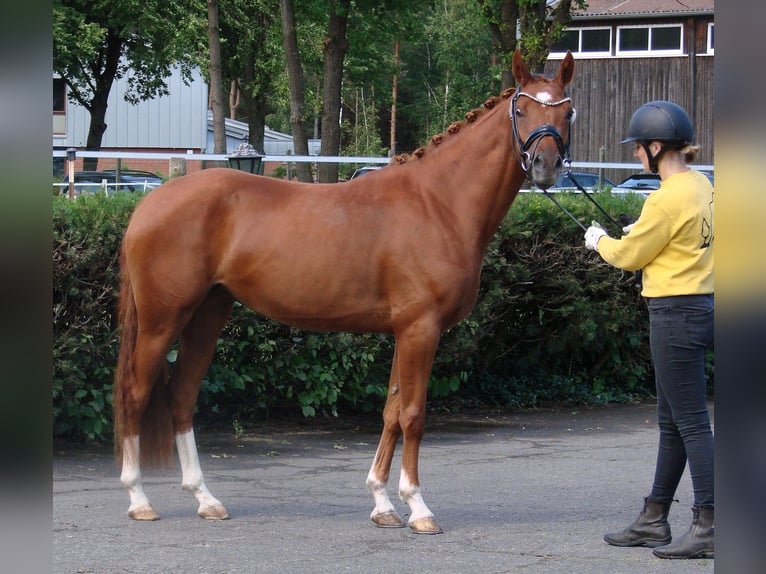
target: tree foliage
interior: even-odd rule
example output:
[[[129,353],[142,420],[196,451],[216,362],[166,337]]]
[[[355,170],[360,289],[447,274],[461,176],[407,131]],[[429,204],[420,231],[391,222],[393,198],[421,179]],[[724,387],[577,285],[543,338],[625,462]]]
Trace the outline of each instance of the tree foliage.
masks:
[[[402,47],[401,93],[403,117],[411,119],[412,124],[417,127],[417,132],[410,135],[410,139],[402,141],[403,147],[412,149],[434,134],[442,131],[453,121],[462,117],[465,112],[475,107],[489,95],[500,92],[499,72],[489,35],[474,0],[453,0],[449,2],[436,3],[428,10],[422,9],[421,33],[409,37]]]
[[[513,84],[510,68],[511,54],[520,46],[531,69],[541,72],[548,52],[570,19],[570,11],[585,5],[585,0],[563,0],[553,3],[542,0],[426,0],[416,3],[403,0],[313,0],[295,3],[291,0],[218,0],[224,88],[229,92],[228,116],[249,122],[251,144],[262,151],[264,126],[297,134],[296,143],[309,137],[322,138],[325,155],[345,150],[372,155],[386,154],[394,135],[397,151],[412,150],[487,97]],[[87,148],[98,149],[105,127],[107,97],[115,78],[128,77],[131,85],[126,99],[132,103],[166,93],[165,79],[175,65],[187,72],[197,63],[207,77],[206,5],[199,0],[143,1],[132,0],[54,0],[54,70],[68,82],[70,98],[92,112]],[[302,77],[302,104],[291,112],[291,98],[285,61],[291,62],[297,53]],[[278,16],[281,5],[294,5],[296,50],[285,50],[282,40],[285,25]],[[392,105],[397,104],[395,130],[390,130]],[[392,84],[396,75],[399,88],[394,102]],[[394,45],[400,46],[398,62],[394,57]],[[334,172],[322,175],[323,179],[334,180]],[[517,42],[517,21],[521,36]]]
[[[86,145],[87,149],[98,150],[107,127],[105,121],[108,99],[114,81],[124,77],[128,79],[128,89],[124,99],[132,104],[160,95],[167,94],[166,78],[170,76],[173,67],[179,66],[186,79],[191,78],[191,68],[199,63],[199,41],[204,42],[204,12],[200,12],[200,3],[189,0],[53,0],[53,71],[65,80],[68,88],[68,97],[89,111],[91,119]]]
[[[279,98],[274,95],[283,94],[284,52],[282,48],[278,0],[221,0],[219,14],[221,29],[224,83],[229,89],[229,117],[247,122],[249,129],[249,142],[260,152],[264,151],[264,133],[267,115],[273,111]]]
[[[533,72],[542,72],[549,50],[560,37],[566,24],[571,20],[571,11],[576,8],[582,8],[587,5],[586,0],[561,0],[555,3],[548,0],[477,0],[491,31],[493,44],[502,59],[503,71],[503,87],[513,86],[511,70],[512,56],[517,47],[521,48],[527,64]]]

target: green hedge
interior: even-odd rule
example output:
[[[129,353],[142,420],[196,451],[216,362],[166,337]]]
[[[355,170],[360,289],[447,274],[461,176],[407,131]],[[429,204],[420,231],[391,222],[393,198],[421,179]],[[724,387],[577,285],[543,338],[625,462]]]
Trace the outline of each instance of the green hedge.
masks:
[[[472,314],[442,337],[429,387],[431,407],[451,410],[481,406],[513,407],[622,401],[650,395],[654,388],[648,345],[646,308],[633,284],[633,275],[614,269],[583,248],[583,232],[542,194],[523,194],[515,202],[486,253],[478,302]],[[313,333],[290,328],[258,316],[238,304],[219,340],[217,354],[200,391],[198,422],[228,421],[239,425],[276,411],[308,416],[380,411],[385,397],[393,344],[391,336]],[[53,395],[54,432],[58,436],[81,440],[108,440],[111,435],[111,384],[118,347],[116,327],[117,255],[122,233],[139,195],[126,194],[110,197],[98,195],[76,199],[53,198],[54,356]],[[639,196],[613,196],[602,192],[597,199],[609,213],[637,215],[642,204]],[[559,194],[558,199],[583,221],[599,218],[591,204],[578,194]],[[712,358],[709,367],[712,390]],[[175,361],[173,349],[167,359]]]
[[[75,202],[63,197],[53,197],[53,427],[55,436],[94,439],[108,438],[111,434],[111,387],[118,346],[116,303],[119,270],[118,253],[121,237],[138,197],[130,194],[118,194],[108,198],[102,195],[81,196]]]

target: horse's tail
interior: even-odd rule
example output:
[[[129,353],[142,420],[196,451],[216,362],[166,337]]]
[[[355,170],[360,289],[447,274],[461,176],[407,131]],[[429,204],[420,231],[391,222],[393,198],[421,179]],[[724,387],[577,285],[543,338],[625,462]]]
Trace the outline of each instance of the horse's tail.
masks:
[[[115,456],[118,464],[122,462],[123,439],[126,435],[128,416],[128,404],[134,400],[132,396],[135,384],[134,361],[138,330],[137,309],[130,275],[126,263],[124,245],[120,252],[121,282],[119,300],[119,323],[121,334],[121,340],[113,389],[114,447]],[[140,421],[139,436],[141,464],[152,465],[164,465],[169,463],[173,454],[173,433],[167,363],[163,361],[156,379],[153,383],[150,397]]]

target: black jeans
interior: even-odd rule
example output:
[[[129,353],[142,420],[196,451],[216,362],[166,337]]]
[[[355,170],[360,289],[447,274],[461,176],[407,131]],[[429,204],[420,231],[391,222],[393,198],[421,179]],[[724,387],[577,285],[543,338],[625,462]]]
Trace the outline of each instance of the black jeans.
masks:
[[[704,362],[705,352],[713,343],[713,319],[714,299],[712,295],[690,295],[647,299],[650,319],[650,344],[656,377],[657,412],[660,435],[654,482],[649,498],[658,502],[671,502],[688,461],[694,493],[694,506],[714,508],[714,456],[713,439],[707,407]]]

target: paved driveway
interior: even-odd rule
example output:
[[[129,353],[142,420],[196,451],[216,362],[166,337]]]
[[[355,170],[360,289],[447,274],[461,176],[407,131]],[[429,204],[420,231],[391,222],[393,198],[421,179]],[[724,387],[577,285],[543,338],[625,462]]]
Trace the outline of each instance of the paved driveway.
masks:
[[[425,499],[445,532],[434,536],[415,535],[407,529],[377,529],[368,519],[374,503],[363,484],[378,441],[379,418],[278,424],[247,430],[239,439],[227,433],[199,431],[200,457],[209,488],[229,509],[231,520],[210,523],[196,517],[196,500],[180,489],[180,469],[145,471],[145,490],[163,519],[150,523],[133,522],[127,517],[128,497],[119,483],[119,471],[109,451],[59,445],[54,447],[53,506],[53,573],[342,573],[455,573],[582,574],[713,573],[714,560],[670,561],[655,559],[648,548],[613,548],[602,541],[603,532],[627,525],[635,518],[652,479],[657,437],[652,404],[630,406],[457,416],[430,416],[421,455],[420,474]],[[683,479],[670,515],[674,535],[680,535],[690,524],[691,487],[688,473]],[[393,494],[399,471],[397,450],[390,487],[391,496],[403,516],[407,510]]]

